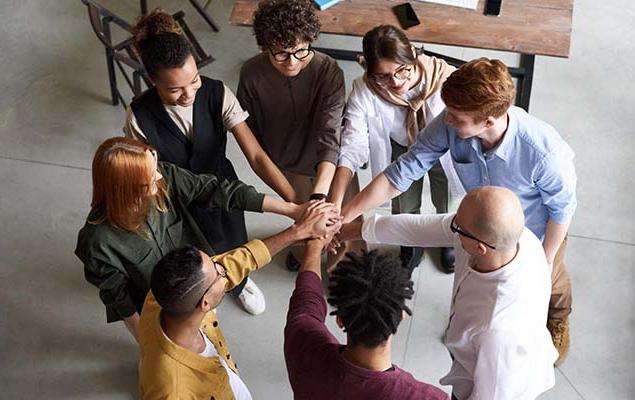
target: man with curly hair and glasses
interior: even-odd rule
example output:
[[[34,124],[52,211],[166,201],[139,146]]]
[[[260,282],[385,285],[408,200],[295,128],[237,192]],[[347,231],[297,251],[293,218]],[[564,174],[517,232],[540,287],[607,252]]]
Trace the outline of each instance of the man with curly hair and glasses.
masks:
[[[261,53],[247,61],[242,67],[236,96],[249,115],[247,122],[260,144],[292,185],[299,200],[327,198],[338,160],[340,145],[340,130],[345,98],[344,74],[333,58],[312,49],[311,44],[319,37],[320,23],[309,0],[264,0],[259,4],[254,16],[254,33]],[[295,250],[287,256],[287,267],[291,270],[298,270],[302,249]],[[337,257],[331,257],[328,264],[334,266]],[[351,197],[356,183],[350,184]]]

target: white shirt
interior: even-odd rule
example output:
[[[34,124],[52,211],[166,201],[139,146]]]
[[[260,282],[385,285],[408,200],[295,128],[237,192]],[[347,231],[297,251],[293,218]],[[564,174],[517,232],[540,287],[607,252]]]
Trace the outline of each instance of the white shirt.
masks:
[[[201,333],[205,341],[205,349],[199,354],[207,358],[218,357],[221,363],[227,372],[229,378],[229,382],[233,393],[236,400],[252,400],[252,397],[247,387],[240,377],[229,367],[223,357],[220,357],[216,349],[213,344],[202,330]]]
[[[391,162],[391,139],[404,147],[408,147],[408,137],[406,124],[408,108],[395,105],[374,94],[364,81],[362,76],[353,81],[352,91],[347,101],[345,109],[338,166],[348,168],[354,173],[364,164],[370,161],[372,177],[378,176]],[[440,160],[448,178],[451,193],[453,198],[460,198],[464,192],[447,153]],[[428,122],[442,112],[445,107],[440,95],[440,90],[431,96],[425,101],[426,113]],[[406,98],[410,99],[422,92],[426,83],[422,80],[418,85],[407,92]]]
[[[540,240],[526,227],[519,242],[519,250],[513,261],[498,270],[483,274],[471,268],[474,259],[462,248],[458,235],[452,233],[450,226],[453,214],[429,215],[404,215],[382,217],[376,216],[365,221],[362,230],[362,237],[368,242],[429,247],[455,247],[455,273],[450,317],[443,342],[454,358],[451,369],[439,382],[444,385],[452,385],[454,395],[460,400],[534,399],[555,384],[555,378],[553,365],[558,356],[546,326],[548,307],[551,291],[551,273]]]

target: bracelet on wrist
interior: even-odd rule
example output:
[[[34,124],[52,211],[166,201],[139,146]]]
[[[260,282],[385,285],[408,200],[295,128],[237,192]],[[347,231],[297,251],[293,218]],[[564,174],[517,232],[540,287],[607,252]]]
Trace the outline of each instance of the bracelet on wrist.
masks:
[[[327,195],[323,193],[314,193],[309,196],[309,201],[316,200],[325,200],[327,199]]]

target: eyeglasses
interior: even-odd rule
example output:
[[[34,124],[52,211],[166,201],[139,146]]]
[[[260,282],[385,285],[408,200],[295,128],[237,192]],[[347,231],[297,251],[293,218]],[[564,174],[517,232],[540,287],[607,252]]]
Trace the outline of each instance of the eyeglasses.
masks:
[[[222,278],[227,278],[227,269],[221,264],[216,263],[212,259],[212,262],[214,266],[215,271],[217,272],[217,276],[216,277],[209,286],[203,293],[201,297],[197,303],[195,304],[200,304],[205,296],[214,285]]]
[[[387,86],[394,77],[397,80],[405,80],[409,79],[412,71],[412,66],[402,65],[396,70],[391,74],[373,74],[372,77],[375,82],[381,86]]]
[[[293,52],[281,51],[274,52],[274,51],[270,46],[268,49],[275,61],[280,62],[285,62],[289,60],[291,56],[292,56],[299,61],[303,60],[310,56],[313,51],[312,47],[310,45],[306,48],[302,48],[297,50]]]
[[[458,233],[458,234],[476,241],[482,243],[488,247],[494,250],[496,249],[495,247],[487,243],[468,233],[464,231],[455,223],[456,215],[452,219],[450,228],[453,233]]]

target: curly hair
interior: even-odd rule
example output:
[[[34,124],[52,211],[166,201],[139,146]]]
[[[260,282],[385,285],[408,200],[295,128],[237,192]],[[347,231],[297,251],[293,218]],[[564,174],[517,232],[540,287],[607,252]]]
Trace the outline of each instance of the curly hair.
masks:
[[[485,121],[490,115],[497,118],[505,114],[507,110],[513,103],[515,96],[515,86],[505,64],[501,60],[480,58],[464,64],[450,75],[442,86],[441,96],[446,106],[468,113],[476,122]]]
[[[367,347],[376,347],[397,331],[397,328],[403,317],[403,310],[411,316],[411,312],[405,303],[406,299],[411,299],[414,293],[413,284],[406,269],[402,268],[401,264],[397,258],[387,253],[380,253],[375,250],[358,255],[353,253],[346,253],[347,258],[339,263],[331,275],[328,302],[336,309],[329,315],[335,315],[341,319],[351,343],[360,343]]]
[[[263,49],[273,45],[284,49],[296,46],[298,42],[306,42],[311,43],[317,39],[320,31],[321,25],[311,2],[307,0],[265,0],[260,2],[257,9],[254,14],[253,28],[257,43]]]
[[[145,68],[150,77],[156,78],[158,72],[163,69],[179,68],[183,66],[188,56],[192,55],[192,50],[188,41],[182,34],[181,28],[172,16],[159,8],[146,15],[140,16],[132,30],[135,46],[140,55]]]

